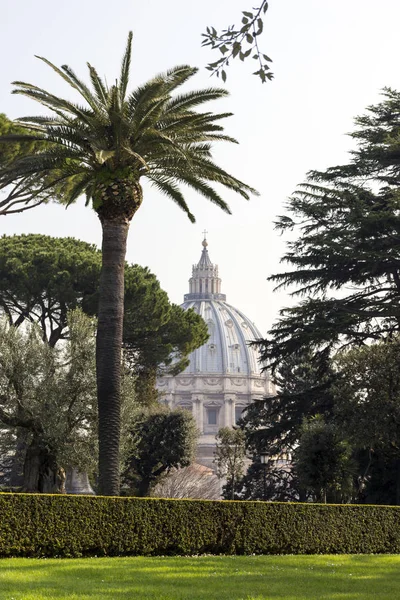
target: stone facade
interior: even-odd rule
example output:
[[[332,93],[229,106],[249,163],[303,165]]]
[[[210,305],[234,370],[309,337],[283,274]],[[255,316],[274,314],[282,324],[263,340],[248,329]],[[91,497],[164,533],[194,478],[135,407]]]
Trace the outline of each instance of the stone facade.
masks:
[[[162,395],[161,400],[173,408],[179,407],[191,411],[195,417],[200,434],[196,461],[200,464],[214,468],[213,460],[216,434],[221,427],[235,425],[244,408],[254,401],[274,394],[274,389],[267,372],[261,373],[258,351],[254,347],[249,347],[248,342],[261,338],[260,332],[250,320],[241,312],[227,303],[225,295],[221,293],[221,281],[218,275],[218,267],[212,264],[208,254],[206,238],[203,240],[202,254],[199,263],[193,266],[191,279],[189,281],[189,293],[185,295],[182,306],[185,310],[191,308],[201,315],[207,324],[210,336],[209,341],[190,355],[190,364],[185,371],[175,377],[165,376],[158,379],[157,386]]]

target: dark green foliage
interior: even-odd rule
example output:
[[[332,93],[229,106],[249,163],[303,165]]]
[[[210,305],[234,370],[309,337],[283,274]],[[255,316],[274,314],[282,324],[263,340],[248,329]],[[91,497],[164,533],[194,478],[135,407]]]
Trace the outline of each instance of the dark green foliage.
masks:
[[[198,433],[195,421],[191,413],[184,410],[170,410],[165,407],[158,406],[138,414],[133,421],[131,433],[133,448],[127,463],[127,468],[123,475],[124,486],[133,494],[141,496],[149,495],[151,487],[155,486],[162,476],[174,468],[186,467],[194,461]]]
[[[291,240],[282,259],[289,266],[286,271],[270,276],[278,288],[294,286],[293,295],[302,298],[297,305],[282,310],[280,317],[260,346],[262,358],[274,371],[302,354],[308,357],[308,365],[328,365],[325,374],[318,367],[316,380],[308,390],[288,394],[280,389],[278,397],[248,410],[249,434],[254,448],[263,450],[262,443],[266,441],[268,451],[277,452],[287,445],[291,449],[299,438],[299,425],[302,419],[322,414],[327,422],[333,419],[355,451],[359,466],[356,480],[360,499],[379,497],[380,482],[385,484],[384,501],[388,500],[388,488],[392,489],[391,503],[400,503],[400,465],[398,446],[396,393],[391,399],[386,392],[397,387],[398,359],[390,370],[383,360],[380,366],[351,375],[350,365],[338,361],[333,371],[328,359],[338,350],[349,346],[354,348],[392,338],[400,328],[400,98],[400,93],[385,88],[382,102],[368,108],[366,114],[356,119],[356,131],[350,135],[357,143],[348,164],[309,173],[306,183],[300,185],[288,202],[288,214],[279,217],[277,227],[281,232],[290,232]],[[397,486],[389,482],[388,472],[396,474]],[[377,442],[378,437],[385,438],[385,450]],[[334,394],[332,386],[339,382],[338,387]],[[369,486],[374,481],[374,494]],[[286,373],[286,379],[290,381],[291,375]],[[386,467],[379,473],[379,465]]]
[[[275,374],[275,382],[278,387],[277,396],[254,402],[244,413],[241,423],[246,432],[246,444],[251,453],[259,456],[262,452],[268,452],[272,457],[292,449],[298,441],[304,417],[312,417],[318,414],[329,416],[333,413],[334,400],[331,385],[334,378],[334,373],[328,356],[324,353],[314,356],[306,349],[297,352],[283,360],[278,370]]]
[[[261,463],[258,459],[250,465],[245,475],[237,484],[235,488],[235,499],[244,500],[261,500],[282,502],[301,501],[306,500],[306,496],[304,491],[301,487],[297,478],[291,469],[284,466],[277,461],[271,460],[265,465]]]
[[[320,414],[313,418],[304,421],[302,428],[298,446],[295,450],[293,467],[302,488],[308,491],[317,502],[346,502],[352,498],[353,486],[353,475],[355,471],[355,464],[352,458],[352,447],[339,430],[334,422],[326,423]]]
[[[396,504],[400,504],[400,379],[399,371],[400,359],[400,337],[396,335],[381,342],[352,350],[337,358],[337,364],[343,375],[335,384],[335,419],[341,431],[357,449],[360,463],[359,490],[361,500]]]
[[[229,65],[231,60],[238,58],[243,61],[248,58],[252,58],[256,60],[258,69],[253,74],[259,77],[263,84],[267,79],[272,81],[273,77],[269,64],[273,61],[266,54],[261,53],[258,43],[258,39],[262,32],[264,27],[263,16],[268,9],[268,1],[262,0],[261,5],[251,11],[242,11],[241,24],[238,28],[236,25],[229,26],[220,33],[213,27],[207,27],[206,33],[202,33],[203,39],[202,46],[209,46],[214,50],[219,50],[223,56],[206,67],[212,74],[221,75],[221,79],[225,82],[227,78],[226,69]]]
[[[305,347],[313,351],[350,344],[361,344],[367,341],[378,340],[399,329],[400,319],[399,303],[400,295],[400,93],[390,89],[384,89],[382,103],[367,108],[366,114],[356,119],[356,131],[351,134],[357,144],[348,164],[329,168],[325,172],[313,171],[308,174],[308,180],[298,188],[288,202],[288,214],[278,218],[277,227],[282,232],[290,232],[292,237],[282,261],[289,265],[289,269],[270,278],[278,287],[295,286],[293,294],[305,298],[294,307],[282,309],[280,317],[262,346],[263,359],[274,367],[285,357]]]
[[[124,346],[128,357],[132,357],[132,362],[146,367],[146,370],[158,370],[159,374],[168,373],[176,375],[187,367],[189,363],[188,357],[191,352],[205,343],[209,337],[207,327],[203,319],[192,310],[185,311],[177,305],[169,303],[167,296],[160,288],[157,280],[158,290],[164,294],[165,298],[163,302],[156,303],[155,292],[152,293],[150,284],[144,299],[155,306],[151,312],[144,302],[140,304],[137,300],[130,304],[130,290],[127,284],[124,324]]]
[[[148,271],[147,286],[136,289],[131,284],[130,279],[134,274],[127,271],[124,325],[124,344],[125,356],[131,371],[136,377],[136,389],[137,401],[143,406],[149,407],[158,400],[158,393],[155,387],[157,375],[162,375],[167,373],[175,375],[184,370],[189,362],[188,356],[195,349],[203,345],[209,337],[207,326],[202,318],[192,310],[185,311],[177,305],[171,304],[165,292],[159,287],[159,283],[152,274]],[[142,298],[138,297],[137,291],[142,292]]]
[[[96,497],[57,496],[13,494],[0,494],[0,556],[67,556],[167,555],[226,554],[303,554],[400,553],[400,508],[393,507],[244,502],[232,502]]]
[[[67,328],[67,311],[80,307],[94,315],[95,311],[86,310],[92,305],[92,298],[97,291],[101,262],[101,252],[93,245],[71,238],[57,238],[36,234],[5,236],[0,238],[0,311],[7,316],[10,324],[18,327],[25,322],[36,322],[41,328],[44,337],[52,347],[65,336]]]

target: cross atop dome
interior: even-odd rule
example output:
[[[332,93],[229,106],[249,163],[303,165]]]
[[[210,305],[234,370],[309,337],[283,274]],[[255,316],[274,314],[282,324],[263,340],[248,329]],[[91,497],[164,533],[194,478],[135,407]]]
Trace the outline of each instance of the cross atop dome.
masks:
[[[203,250],[199,262],[192,267],[192,276],[189,281],[190,289],[189,294],[184,295],[184,300],[205,299],[226,300],[226,296],[221,293],[221,280],[218,276],[218,266],[213,264],[210,259],[207,248],[208,244],[206,236],[208,232],[204,229],[203,233],[204,237],[202,242]]]

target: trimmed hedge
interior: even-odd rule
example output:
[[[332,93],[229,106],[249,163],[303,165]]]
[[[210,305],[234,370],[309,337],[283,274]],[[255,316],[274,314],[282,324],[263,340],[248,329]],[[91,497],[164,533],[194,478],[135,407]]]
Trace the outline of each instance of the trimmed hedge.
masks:
[[[52,495],[10,494],[4,493],[0,495],[0,556],[52,557],[138,555],[248,554],[396,553],[400,553],[400,507],[357,505],[333,505],[150,499]]]

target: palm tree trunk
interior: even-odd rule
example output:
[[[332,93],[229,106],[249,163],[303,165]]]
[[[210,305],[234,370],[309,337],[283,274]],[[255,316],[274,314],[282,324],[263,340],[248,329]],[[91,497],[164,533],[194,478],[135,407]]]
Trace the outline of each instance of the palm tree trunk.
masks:
[[[123,328],[124,302],[124,272],[127,236],[129,228],[129,220],[122,217],[113,219],[101,219],[103,232],[102,253],[102,267],[99,288],[99,298],[98,325],[96,343],[96,359],[99,426],[99,493],[105,495],[119,495],[119,454],[121,415],[120,381],[121,373],[121,355]]]

